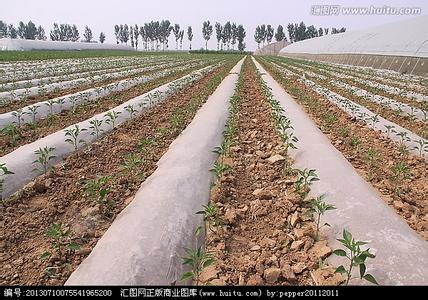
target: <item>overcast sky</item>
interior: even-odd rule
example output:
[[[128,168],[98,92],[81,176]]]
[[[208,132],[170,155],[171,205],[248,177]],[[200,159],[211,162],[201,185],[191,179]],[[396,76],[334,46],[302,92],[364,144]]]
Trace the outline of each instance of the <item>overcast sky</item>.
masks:
[[[385,5],[398,8],[403,7],[420,7],[422,16],[428,14],[428,0],[386,0],[382,1],[374,0],[342,1],[338,0],[326,1],[298,0],[263,0],[259,1],[241,0],[152,0],[148,1],[128,0],[113,1],[109,0],[72,0],[68,1],[48,0],[3,0],[1,4],[0,19],[8,23],[17,24],[20,20],[27,21],[31,20],[38,25],[42,25],[45,29],[47,37],[54,22],[76,24],[82,38],[84,25],[89,25],[97,39],[101,31],[105,32],[109,43],[115,42],[113,25],[122,23],[142,25],[145,21],[167,19],[174,23],[179,23],[182,27],[192,26],[194,34],[193,48],[196,49],[204,46],[201,32],[202,22],[206,20],[223,23],[229,20],[243,25],[247,33],[246,42],[248,50],[254,50],[257,46],[253,39],[255,27],[260,24],[272,24],[275,28],[281,23],[285,28],[288,23],[304,21],[306,25],[314,25],[318,27],[345,27],[349,30],[355,30],[414,17],[410,15],[356,15],[352,16],[340,14],[336,16],[317,16],[311,15],[311,6],[316,5],[339,5],[343,7],[381,7]],[[208,45],[212,48],[216,48],[215,32]],[[175,49],[175,43],[170,39],[170,47]],[[183,46],[188,47],[188,42],[186,36]]]

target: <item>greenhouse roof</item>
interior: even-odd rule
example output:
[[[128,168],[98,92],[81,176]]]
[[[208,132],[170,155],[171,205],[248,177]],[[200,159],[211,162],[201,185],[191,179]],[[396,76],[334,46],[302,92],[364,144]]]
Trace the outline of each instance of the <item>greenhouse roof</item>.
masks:
[[[428,57],[428,16],[424,15],[419,17],[403,21],[388,24],[368,29],[328,35],[310,39],[294,43],[282,49],[279,54],[294,53],[323,54],[347,54],[351,53],[362,54],[387,55],[402,56]]]
[[[0,40],[0,50],[18,51],[33,50],[133,50],[132,46],[124,45],[108,44],[92,43],[82,42],[60,41],[48,41],[32,40],[16,39],[4,38]]]

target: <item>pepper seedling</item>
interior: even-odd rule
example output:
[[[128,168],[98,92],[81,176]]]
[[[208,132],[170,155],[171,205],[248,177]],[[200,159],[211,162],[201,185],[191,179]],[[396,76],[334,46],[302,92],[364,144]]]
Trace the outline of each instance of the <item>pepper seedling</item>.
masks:
[[[55,148],[53,147],[47,147],[47,146],[43,148],[40,148],[34,152],[37,157],[37,159],[33,161],[33,164],[39,164],[42,166],[43,170],[43,174],[47,173],[49,161],[54,158],[56,157],[52,154]],[[32,170],[34,171],[32,172],[38,171],[40,170],[36,168]]]
[[[215,260],[212,254],[203,250],[201,246],[196,249],[185,248],[186,256],[182,257],[182,265],[186,265],[191,267],[191,271],[184,273],[179,281],[184,281],[192,279],[197,286],[200,282],[200,276],[203,270],[204,269],[214,264]]]
[[[7,167],[5,163],[0,163],[0,176],[8,175],[13,174],[15,173],[11,171],[7,168]],[[2,177],[0,180],[0,199],[3,200],[2,194],[3,192],[3,188],[4,180]]]
[[[39,258],[43,261],[49,258],[55,253],[58,255],[60,261],[64,254],[73,253],[80,249],[80,245],[75,242],[72,237],[70,229],[66,229],[64,225],[59,223],[60,224],[54,224],[47,230],[46,235],[51,241],[51,247],[54,252],[48,251],[44,252]]]
[[[87,131],[87,129],[81,129],[80,130],[79,125],[75,125],[74,128],[65,129],[65,137],[70,137],[65,140],[65,141],[73,146],[75,151],[77,151],[80,143],[84,143],[85,141],[82,139],[80,139],[78,138],[81,133],[85,131]]]
[[[336,209],[335,205],[328,204],[324,201],[325,195],[325,194],[322,195],[315,198],[310,201],[310,207],[311,205],[310,211],[312,214],[316,214],[316,230],[315,239],[319,240],[319,230],[324,226],[331,226],[327,223],[326,223],[320,226],[320,222],[321,218],[327,211]]]
[[[353,267],[358,267],[360,272],[360,279],[364,279],[374,284],[378,285],[377,281],[373,275],[366,273],[366,258],[375,258],[375,255],[370,252],[370,248],[366,250],[362,250],[361,246],[368,244],[366,243],[368,242],[358,241],[353,238],[351,233],[344,229],[343,232],[343,239],[337,239],[344,247],[348,249],[347,251],[341,249],[337,249],[333,251],[334,254],[342,257],[346,257],[349,261],[349,265],[347,269],[342,265],[336,268],[335,273],[345,274],[346,278],[345,286],[346,284],[347,286],[352,278],[352,273]]]

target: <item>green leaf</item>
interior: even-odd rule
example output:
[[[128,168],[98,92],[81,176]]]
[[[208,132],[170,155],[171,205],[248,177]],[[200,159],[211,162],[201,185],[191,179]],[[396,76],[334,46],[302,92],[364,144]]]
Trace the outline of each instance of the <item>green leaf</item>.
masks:
[[[376,256],[368,251],[371,249],[368,249],[364,251],[363,250],[362,254],[370,258],[375,258]]]
[[[367,274],[363,276],[364,279],[376,285],[379,285],[375,278],[371,274]]]
[[[50,257],[52,254],[53,253],[51,253],[47,251],[45,252],[40,256],[40,260],[43,261]]]
[[[185,265],[193,265],[193,260],[190,258],[183,258],[183,260],[182,264]]]
[[[360,246],[368,244],[367,242],[361,241],[357,241],[356,244],[358,246]]]
[[[366,271],[366,267],[364,263],[362,263],[362,265],[361,263],[359,267],[360,271],[360,276],[362,279]]]
[[[195,236],[199,236],[200,235],[202,231],[202,227],[200,226],[198,226],[195,231]]]
[[[215,262],[216,261],[212,258],[205,260],[202,267],[205,268],[214,264]]]
[[[357,256],[358,257],[354,257],[353,264],[355,266],[357,266],[365,262],[364,261],[362,258],[361,258]]]
[[[69,243],[68,248],[69,249],[73,251],[79,250],[80,249],[80,245],[77,243],[73,241]]]
[[[337,241],[341,242],[343,244],[348,244],[346,243],[348,242],[343,239],[337,239]]]
[[[337,249],[333,251],[334,254],[340,256],[345,256],[347,255],[345,251],[341,249]]]
[[[180,281],[185,281],[191,279],[193,279],[194,276],[193,271],[189,271],[189,272],[184,273],[181,278]]]
[[[350,232],[348,232],[345,228],[343,232],[343,239],[344,237],[345,241],[349,241],[348,242],[352,240],[352,236]]]
[[[336,267],[335,273],[338,273],[343,274],[348,272],[346,270],[342,265],[340,266],[337,268]]]

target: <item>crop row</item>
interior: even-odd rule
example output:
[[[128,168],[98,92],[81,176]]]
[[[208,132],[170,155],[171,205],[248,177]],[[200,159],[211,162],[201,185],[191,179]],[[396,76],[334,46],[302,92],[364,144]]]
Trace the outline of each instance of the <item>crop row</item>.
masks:
[[[20,64],[14,65],[7,70],[1,69],[5,72],[0,76],[0,82],[5,83],[15,81],[29,80],[39,78],[66,75],[80,72],[93,71],[110,68],[114,68],[133,65],[134,64],[139,64],[140,61],[146,61],[155,58],[155,57],[148,55],[144,55],[140,56],[132,56],[113,58],[101,58],[79,59],[77,62],[69,59],[65,60],[61,60],[52,64],[51,61],[45,61],[38,66],[27,65],[28,62],[24,62]]]
[[[56,82],[65,81],[98,75],[123,71],[130,70],[134,68],[148,65],[153,61],[153,57],[143,57],[145,58],[138,61],[132,61],[127,64],[122,65],[117,67],[109,65],[106,65],[104,68],[82,72],[73,73],[64,75],[43,77],[35,79],[28,80],[14,81],[0,84],[0,91],[4,91],[15,90],[21,88],[29,88],[35,86],[41,86],[44,84],[50,84]],[[168,57],[164,57],[166,58],[156,60],[155,62],[159,63],[163,61],[168,61]]]
[[[16,237],[6,235],[6,244],[8,256],[1,272],[2,279],[10,282],[59,284],[65,280],[73,269],[85,258],[115,217],[128,203],[140,185],[156,168],[156,163],[177,135],[185,128],[201,105],[220,83],[234,62],[229,61],[219,67],[206,69],[205,75],[192,76],[171,85],[164,85],[164,92],[159,96],[164,100],[162,105],[154,106],[119,126],[120,118],[132,113],[131,109],[123,111],[116,120],[116,129],[107,134],[103,133],[103,137],[97,142],[69,156],[62,165],[49,169],[46,175],[37,178],[36,182],[10,200],[5,218],[5,226],[9,228],[24,228],[28,218],[33,215],[30,226],[38,230],[24,231],[17,244]],[[30,211],[39,204],[36,199],[41,197],[49,201],[49,205],[35,215]],[[158,98],[141,97],[133,106],[137,111],[139,102],[162,101]],[[65,232],[70,228],[69,235],[55,234],[45,235],[47,229],[51,232]],[[12,257],[21,257],[27,263],[19,265]],[[65,244],[65,248],[57,249],[54,245],[60,241]],[[34,247],[34,251],[27,251],[29,246]],[[16,272],[20,273],[19,277],[13,277]],[[86,137],[92,138],[87,131]],[[56,206],[60,210],[50,209]],[[67,247],[73,242],[73,247]],[[113,125],[109,123],[106,128]]]
[[[288,76],[293,76],[318,93],[326,97],[353,118],[365,122],[367,126],[375,130],[385,133],[386,136],[399,144],[403,151],[409,151],[422,156],[425,156],[428,149],[428,142],[422,137],[394,123],[387,120],[370,110],[354,101],[335,92],[329,87],[329,81],[325,80],[316,82],[305,77],[306,76],[301,77],[292,71],[288,66],[284,68],[283,63],[281,66],[274,64],[275,67],[280,69],[288,74]],[[426,136],[426,124],[422,124],[422,131],[418,131],[421,135]],[[354,97],[353,93],[348,95]],[[417,131],[420,128],[416,126]]]
[[[292,94],[316,123],[329,137],[335,147],[339,149],[348,160],[380,194],[385,202],[393,207],[397,213],[405,219],[409,225],[425,238],[427,229],[425,221],[427,210],[425,195],[426,195],[427,162],[423,157],[426,153],[426,144],[422,143],[418,147],[409,149],[405,145],[409,134],[393,133],[391,126],[385,135],[385,130],[376,126],[378,124],[375,119],[371,122],[358,120],[358,115],[353,115],[350,107],[344,107],[340,105],[340,98],[325,90],[310,84],[286,69],[281,69],[262,58],[262,63],[290,94]],[[373,124],[378,130],[373,130]],[[392,138],[399,141],[394,143]]]

